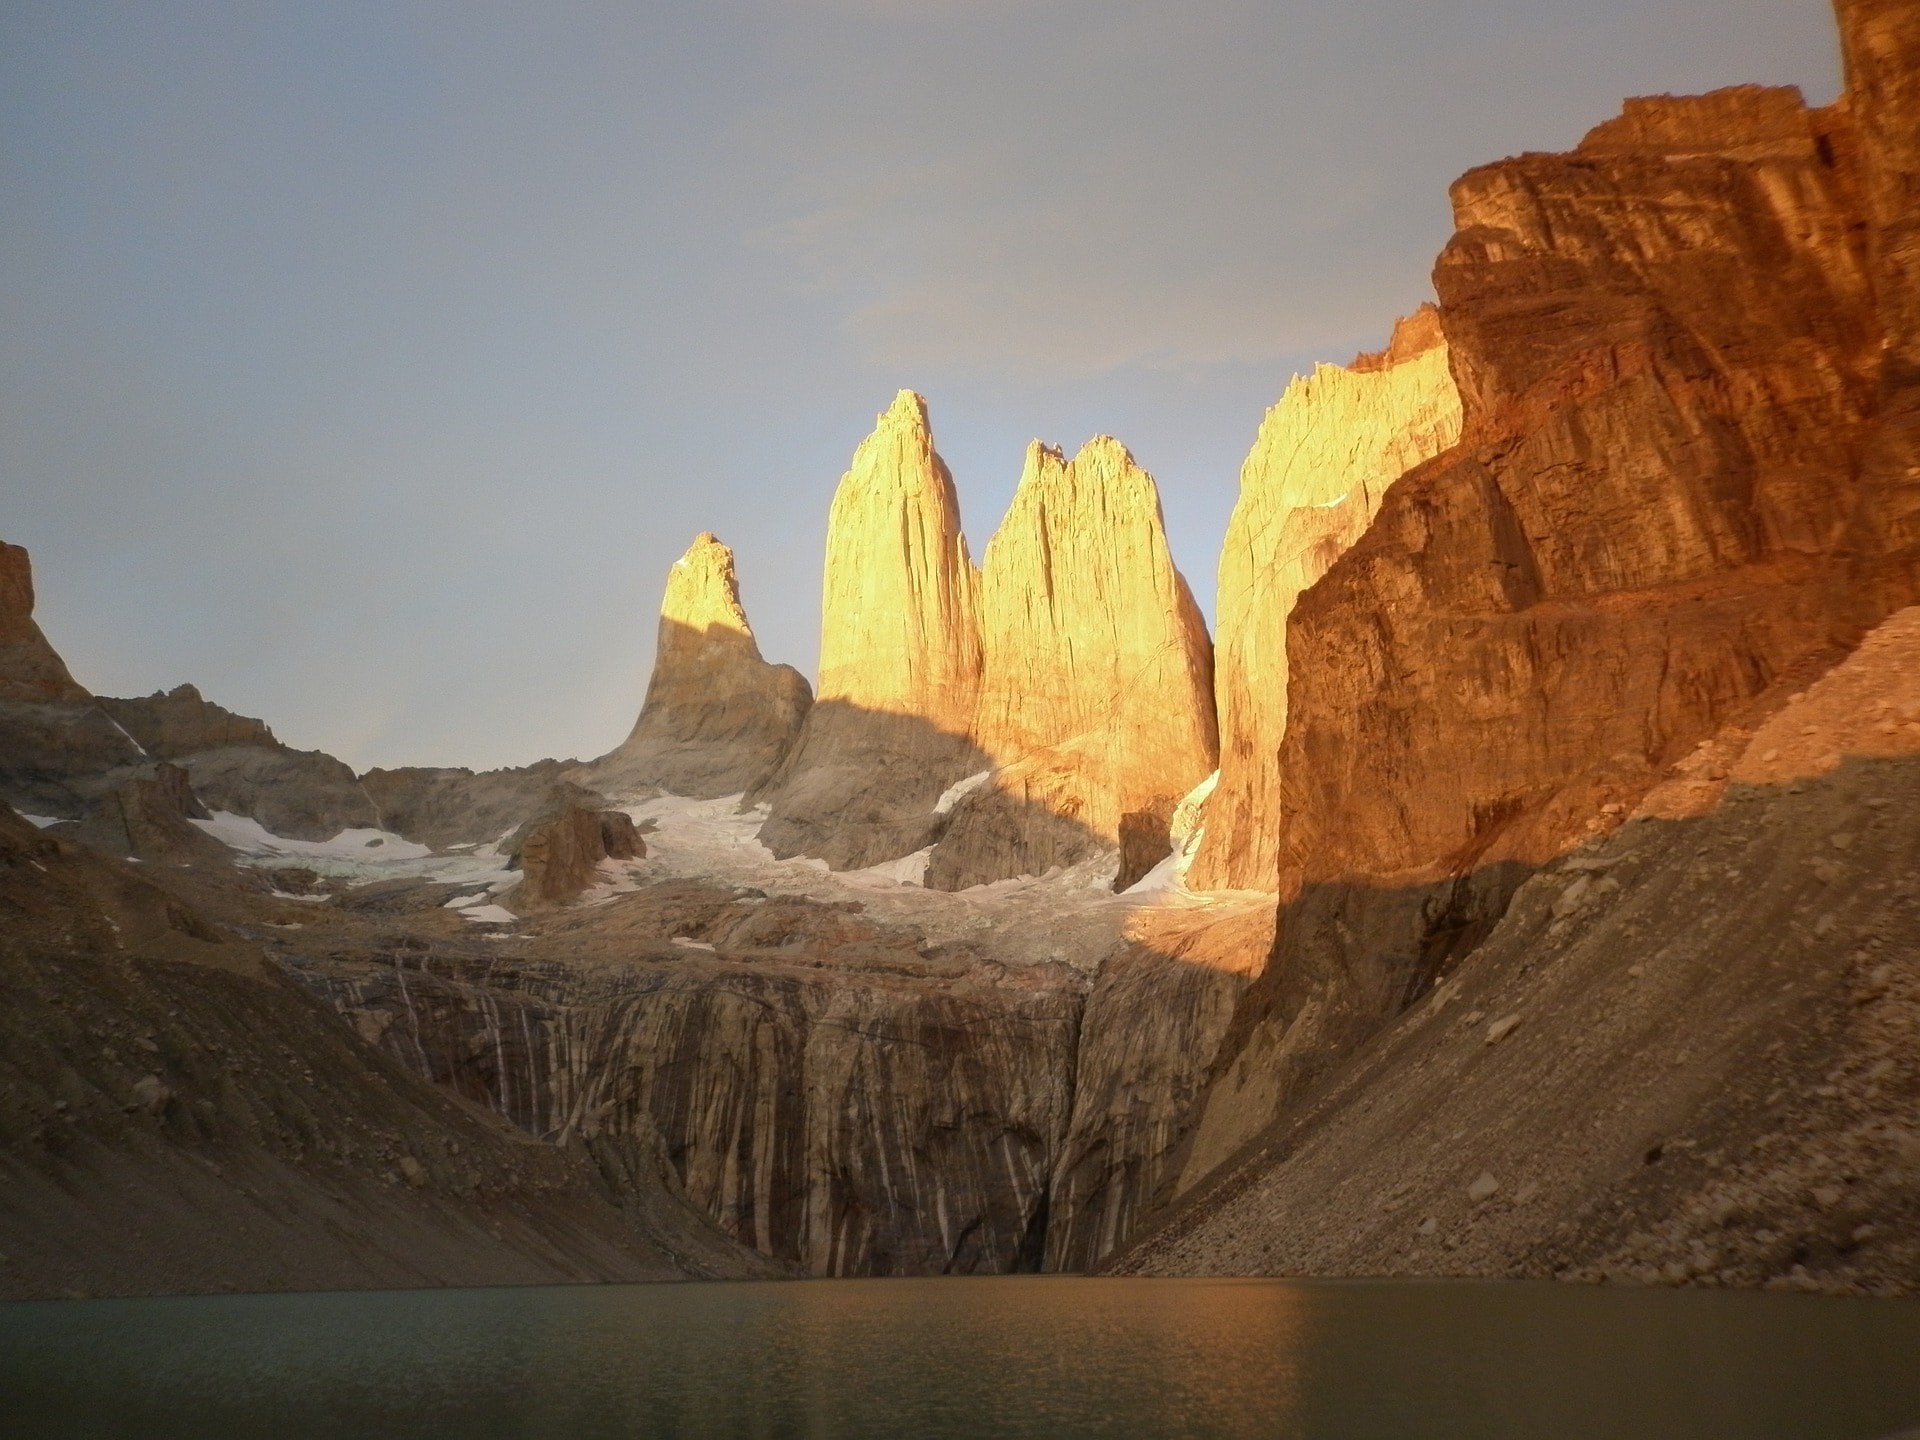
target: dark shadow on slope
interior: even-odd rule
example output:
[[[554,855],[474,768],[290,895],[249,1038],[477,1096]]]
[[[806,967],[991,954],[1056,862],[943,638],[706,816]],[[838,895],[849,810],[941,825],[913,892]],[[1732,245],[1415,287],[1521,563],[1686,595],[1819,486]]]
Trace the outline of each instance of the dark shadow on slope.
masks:
[[[1113,1263],[1121,1270],[1190,1273],[1557,1275],[1673,1283],[1705,1275],[1721,1284],[1920,1285],[1920,1186],[1890,1140],[1920,1127],[1920,1079],[1903,1067],[1920,1014],[1920,759],[1853,757],[1830,773],[1772,785],[1734,785],[1715,810],[1686,819],[1640,819],[1542,868],[1482,943],[1439,964],[1442,983],[1373,1016],[1342,998],[1342,982],[1385,1002],[1394,988],[1314,949],[1315,925],[1281,938],[1273,969],[1247,993],[1237,1054],[1224,1049],[1198,1135],[1220,1126],[1211,1173],[1153,1221]],[[1409,914],[1421,893],[1353,889],[1309,902],[1319,915]],[[1402,944],[1407,976],[1427,968]]]
[[[718,624],[700,630],[664,617],[660,620],[655,664],[640,713],[627,739],[611,752],[585,765],[576,780],[617,800],[658,791],[697,798],[715,798],[752,791],[766,783],[780,767],[798,739],[813,702],[812,688],[797,669],[763,660],[751,636]]]

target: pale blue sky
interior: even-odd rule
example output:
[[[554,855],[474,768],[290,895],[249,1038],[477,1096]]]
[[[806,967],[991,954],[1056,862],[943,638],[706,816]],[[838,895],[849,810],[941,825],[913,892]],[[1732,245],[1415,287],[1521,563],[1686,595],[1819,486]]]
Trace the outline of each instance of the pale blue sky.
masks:
[[[1292,371],[1381,343],[1393,317],[1425,299],[1431,259],[1449,232],[1446,186],[1465,167],[1525,149],[1565,149],[1629,95],[1755,81],[1798,83],[1819,103],[1839,88],[1831,16],[1817,0],[1184,0],[692,0],[688,3],[103,3],[0,3],[0,536],[34,551],[44,626],[84,684],[112,695],[195,681],[212,697],[352,762],[501,764],[609,749],[638,709],[666,565],[705,527],[737,549],[748,610],[768,657],[813,669],[826,505],[853,446],[901,385],[925,392],[978,555],[1013,489],[1025,442],[1117,434],[1160,481],[1176,556],[1205,604],[1246,445]]]

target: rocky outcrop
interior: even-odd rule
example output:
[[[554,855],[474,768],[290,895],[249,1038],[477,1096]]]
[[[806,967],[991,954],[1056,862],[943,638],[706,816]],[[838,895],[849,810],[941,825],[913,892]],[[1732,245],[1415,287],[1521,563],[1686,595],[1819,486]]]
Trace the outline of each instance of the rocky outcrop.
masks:
[[[1141,912],[1131,924],[1128,941],[1102,962],[1081,1018],[1075,1064],[1072,1118],[1054,1170],[1047,1235],[1047,1270],[1085,1272],[1126,1243],[1146,1218],[1164,1210],[1212,1166],[1189,1164],[1193,1133],[1215,1058],[1229,1034],[1236,1003],[1266,962],[1274,920],[1268,906],[1223,917],[1192,911]]]
[[[311,925],[320,906],[288,906],[225,867],[128,866],[0,813],[0,1187],[0,1296],[7,1298],[507,1284],[768,1275],[777,1268],[731,1242],[669,1191],[660,1160],[630,1146],[538,1145],[372,1050],[241,934],[303,935],[287,910]],[[325,946],[378,947],[381,933],[333,916]]]
[[[1203,619],[1167,548],[1157,488],[1120,443],[1104,435],[1088,442],[1070,463],[1060,451],[1033,443],[1009,511],[988,547],[981,577],[982,677],[971,733],[995,774],[959,801],[926,871],[928,886],[950,890],[1070,864],[1119,844],[1124,827],[1136,847],[1168,853],[1168,821],[1177,802],[1216,766],[1211,647]]]
[[[829,524],[825,570],[819,686],[798,742],[775,777],[751,797],[770,806],[760,839],[779,856],[802,854],[823,858],[835,869],[857,868],[911,853],[932,841],[937,825],[934,804],[950,785],[984,767],[969,737],[980,682],[979,577],[969,557],[951,475],[934,448],[924,400],[903,390],[858,449],[835,494]]]
[[[210,816],[191,788],[187,771],[163,761],[122,781],[99,798],[86,819],[56,827],[57,832],[112,855],[177,863],[225,864],[231,858],[228,848],[188,822]]]
[[[543,812],[526,823],[509,843],[510,867],[522,871],[522,881],[511,893],[517,906],[549,906],[570,902],[598,880],[602,861],[642,858],[647,852],[632,818],[624,812],[604,808],[604,798],[571,784],[556,785]]]
[[[1395,482],[1367,533],[1297,602],[1288,628],[1289,714],[1279,762],[1281,920],[1272,964],[1247,994],[1208,1112],[1246,1133],[1408,1003],[1489,931],[1526,875],[1618,821],[1665,769],[1759,693],[1858,635],[1859,499],[1878,483],[1858,462],[1877,421],[1883,351],[1848,107],[1809,112],[1794,92],[1747,87],[1706,97],[1635,102],[1569,156],[1528,155],[1468,173],[1452,191],[1458,229],[1434,270],[1463,411],[1463,442]]]
[[[73,679],[66,665],[47,640],[33,617],[35,598],[30,557],[25,548],[0,542],[0,702],[86,705],[92,697]]]
[[[0,800],[28,814],[73,819],[88,813],[99,796],[147,760],[140,748],[94,702],[94,697],[74,679],[33,618],[34,594],[30,557],[24,548],[0,542]]]
[[[1310,377],[1296,377],[1266,417],[1244,466],[1218,569],[1216,676],[1220,737],[1220,781],[1208,802],[1206,827],[1186,880],[1194,889],[1273,889],[1278,885],[1278,757],[1287,719],[1287,622],[1296,601],[1367,530],[1388,488],[1403,474],[1458,441],[1461,415],[1437,310],[1428,305],[1397,324],[1387,350],[1358,357],[1350,367],[1321,364]]]
[[[1506,858],[1536,864],[1568,847],[1605,805],[1631,799],[1663,767],[1796,659],[1827,644],[1836,623],[1831,552],[1855,498],[1853,467],[1873,404],[1880,334],[1858,236],[1841,116],[1804,110],[1794,92],[1749,88],[1702,98],[1638,102],[1568,156],[1526,156],[1471,172],[1453,187],[1458,230],[1434,271],[1466,413],[1466,442],[1393,486],[1373,527],[1296,606],[1288,640],[1293,682],[1281,762],[1282,864],[1288,887],[1351,876],[1448,873]]]
[[[437,849],[501,842],[546,805],[555,786],[582,768],[574,761],[543,760],[528,766],[480,772],[461,767],[408,767],[369,770],[359,777],[360,785],[375,806],[383,829]]]
[[[702,533],[671,569],[662,605],[654,667],[641,714],[630,736],[619,748],[587,767],[580,782],[618,799],[664,791],[702,799],[750,791],[769,779],[791,750],[813,700],[806,679],[790,666],[768,664],[762,657],[739,598],[733,553],[710,533]]]
[[[272,833],[296,839],[325,840],[348,828],[378,828],[381,815],[349,766],[324,752],[295,750],[279,741],[263,721],[239,715],[203,698],[191,684],[133,699],[102,698],[98,704],[154,758],[174,762],[186,770],[193,790],[209,809],[253,818]]]
[[[205,699],[194,685],[182,684],[171,691],[159,692],[144,698],[127,700],[101,697],[99,703],[152,758],[176,761],[202,751],[227,747],[284,748],[264,721],[239,715]]]

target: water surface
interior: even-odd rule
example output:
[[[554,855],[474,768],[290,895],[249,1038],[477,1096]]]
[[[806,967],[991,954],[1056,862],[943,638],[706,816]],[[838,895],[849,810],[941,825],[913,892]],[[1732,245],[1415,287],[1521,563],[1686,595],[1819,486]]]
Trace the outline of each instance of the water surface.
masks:
[[[0,1433],[28,1436],[864,1436],[1352,1437],[1356,1440],[1585,1440],[1589,1437],[1867,1440],[1920,1423],[1920,1303],[1795,1296],[1509,1284],[1002,1277],[209,1297],[0,1305]]]

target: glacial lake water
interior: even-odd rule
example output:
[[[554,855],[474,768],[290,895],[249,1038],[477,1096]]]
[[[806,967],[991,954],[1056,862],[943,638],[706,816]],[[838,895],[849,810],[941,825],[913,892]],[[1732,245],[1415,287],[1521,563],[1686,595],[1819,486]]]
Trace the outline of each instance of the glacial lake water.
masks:
[[[606,1436],[1352,1437],[1356,1440],[1583,1440],[1587,1437],[1871,1440],[1920,1423],[1920,1302],[1513,1284],[1000,1277],[311,1294],[0,1305],[0,1434],[37,1437]]]

